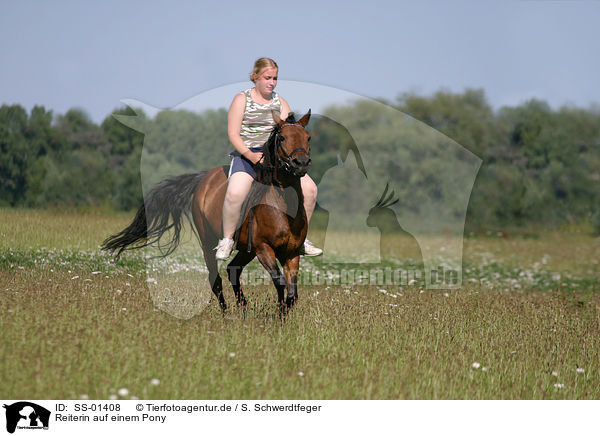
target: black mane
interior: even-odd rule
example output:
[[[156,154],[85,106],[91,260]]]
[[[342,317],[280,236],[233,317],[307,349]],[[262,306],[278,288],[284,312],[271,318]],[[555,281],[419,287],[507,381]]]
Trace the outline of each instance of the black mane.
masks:
[[[276,159],[278,135],[282,128],[276,124],[271,133],[263,148],[263,158],[262,162],[257,169],[257,176],[256,181],[263,185],[271,185],[273,182],[274,170],[276,166]],[[290,112],[286,120],[287,123],[294,124],[296,121],[294,113]]]

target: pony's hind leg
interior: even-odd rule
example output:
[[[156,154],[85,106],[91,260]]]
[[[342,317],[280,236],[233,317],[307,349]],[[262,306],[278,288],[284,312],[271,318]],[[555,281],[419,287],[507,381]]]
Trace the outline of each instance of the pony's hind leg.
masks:
[[[242,251],[240,251],[229,264],[227,268],[228,277],[232,285],[237,301],[238,306],[246,306],[247,302],[242,291],[240,279],[243,269],[256,255]]]
[[[208,244],[203,244],[202,248],[203,250],[205,262],[209,273],[209,281],[211,285],[211,288],[218,301],[220,306],[223,311],[227,311],[227,307],[223,293],[223,286],[221,277],[218,272],[218,266],[213,246]]]

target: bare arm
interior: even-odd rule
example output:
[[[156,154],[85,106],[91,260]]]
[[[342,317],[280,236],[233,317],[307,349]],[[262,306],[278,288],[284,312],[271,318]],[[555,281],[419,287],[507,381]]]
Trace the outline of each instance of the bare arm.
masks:
[[[236,150],[243,156],[255,164],[262,158],[262,153],[255,153],[251,152],[243,141],[240,135],[242,120],[243,120],[245,105],[245,96],[241,93],[235,96],[229,109],[228,116],[228,134],[229,140]]]
[[[286,120],[290,112],[290,108],[289,105],[286,100],[281,97],[280,96],[281,106],[281,112],[280,117],[282,120]]]

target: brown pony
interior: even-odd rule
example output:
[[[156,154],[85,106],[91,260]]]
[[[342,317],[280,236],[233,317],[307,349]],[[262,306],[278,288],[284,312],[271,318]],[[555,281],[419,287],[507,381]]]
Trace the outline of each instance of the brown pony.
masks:
[[[263,149],[263,159],[243,210],[236,236],[238,253],[227,267],[228,277],[232,284],[238,305],[247,305],[241,288],[240,279],[243,268],[256,256],[270,274],[278,294],[278,301],[282,309],[290,308],[298,298],[297,283],[300,254],[307,232],[307,221],[300,182],[300,178],[306,174],[311,164],[309,142],[310,136],[305,129],[310,117],[310,111],[296,122],[292,113],[284,122],[274,113],[275,126]],[[228,165],[202,172],[186,174],[162,181],[146,197],[131,224],[119,233],[110,237],[104,241],[102,248],[117,253],[117,259],[123,251],[156,244],[164,257],[173,252],[178,244],[184,215],[191,221],[200,239],[212,289],[222,309],[226,310],[222,281],[218,271],[215,248],[222,235],[222,209],[228,181]],[[171,239],[165,243],[161,241],[162,235],[172,229]],[[277,260],[282,264],[284,273],[280,271]],[[284,292],[287,286],[287,297]]]

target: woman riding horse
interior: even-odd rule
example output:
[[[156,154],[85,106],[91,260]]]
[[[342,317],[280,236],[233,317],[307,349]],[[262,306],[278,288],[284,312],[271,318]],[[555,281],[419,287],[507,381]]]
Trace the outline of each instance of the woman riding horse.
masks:
[[[310,111],[296,122],[291,113],[285,121],[273,114],[275,125],[263,150],[263,162],[249,193],[248,206],[237,235],[238,253],[227,267],[228,277],[232,284],[238,305],[247,304],[239,281],[243,268],[256,256],[270,274],[278,293],[278,301],[282,308],[290,308],[298,298],[297,281],[299,262],[308,227],[308,223],[301,183],[311,164],[309,142],[310,136],[304,128],[310,119]],[[218,269],[215,248],[222,233],[222,211],[227,189],[229,166],[221,166],[205,172],[185,174],[162,181],[148,193],[131,224],[119,233],[105,240],[102,248],[117,253],[117,258],[123,251],[156,244],[165,257],[178,247],[184,215],[188,217],[199,235],[212,289],[224,312],[227,308],[224,298],[222,282]],[[171,230],[170,240],[165,243],[160,239]],[[280,271],[277,260],[284,266],[284,275]]]
[[[239,221],[242,205],[246,199],[256,175],[255,167],[263,157],[263,146],[275,124],[271,112],[279,113],[281,119],[285,120],[290,112],[289,104],[273,90],[277,84],[278,65],[270,58],[260,58],[255,63],[250,79],[256,86],[236,95],[230,107],[228,115],[228,134],[230,142],[235,148],[229,174],[229,182],[223,206],[223,237],[219,242],[216,255],[217,259],[228,259],[235,245],[234,236]],[[307,173],[301,179],[302,192],[304,197],[306,214],[309,222],[315,207],[317,194],[317,186]],[[322,250],[316,247],[306,238],[303,248],[303,254],[307,256],[316,256],[322,254]]]

